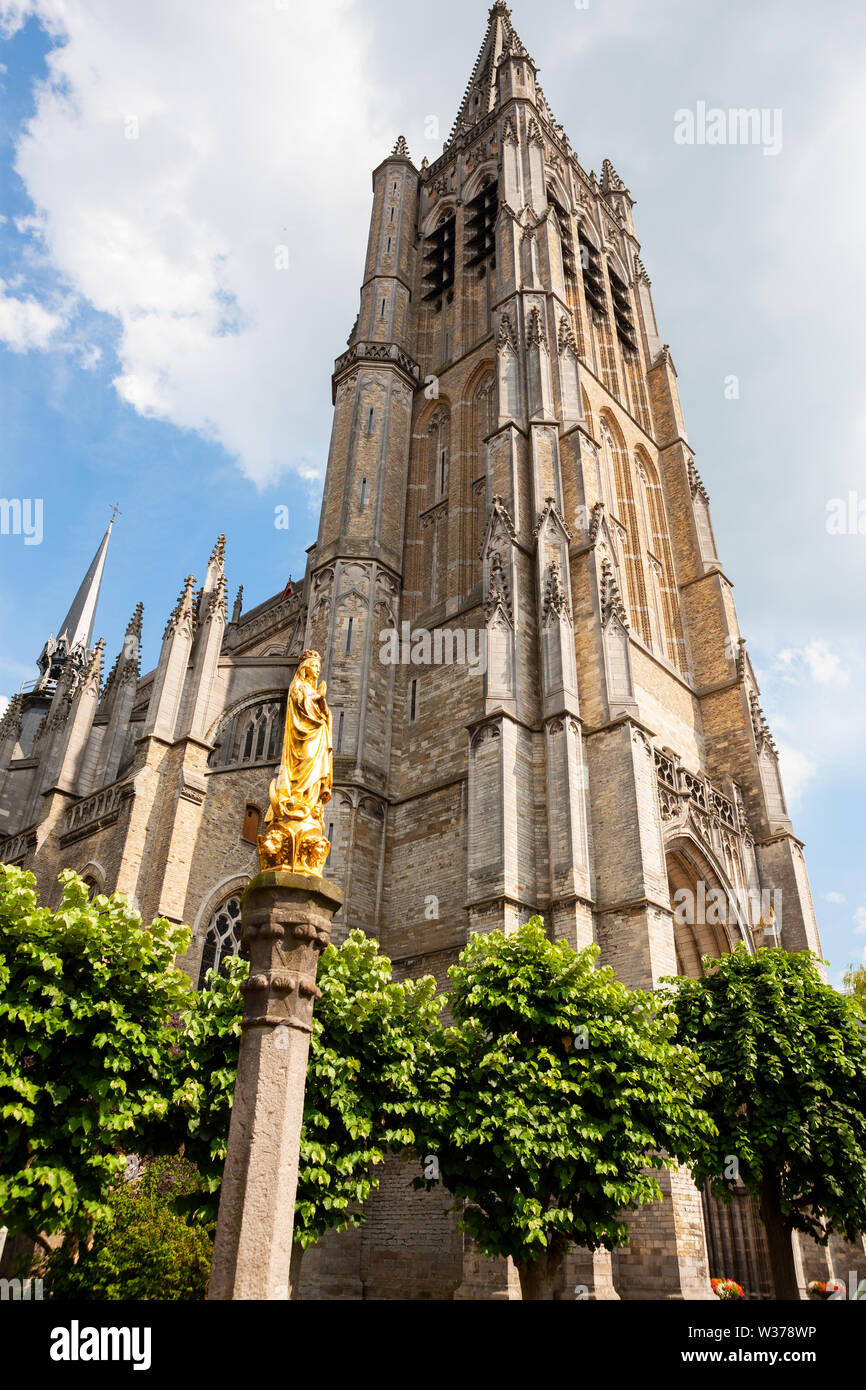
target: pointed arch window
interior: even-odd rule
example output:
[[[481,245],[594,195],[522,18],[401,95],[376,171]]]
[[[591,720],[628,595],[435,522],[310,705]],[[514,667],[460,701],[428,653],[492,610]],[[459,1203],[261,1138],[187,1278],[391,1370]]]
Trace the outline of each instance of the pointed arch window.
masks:
[[[278,759],[284,722],[285,699],[272,699],[248,705],[228,716],[215,735],[215,745],[208,759],[208,766],[212,769],[258,762],[272,763]]]
[[[241,932],[241,905],[239,895],[234,894],[223,902],[214,912],[208,924],[200,963],[197,988],[201,990],[207,987],[207,975],[209,970],[218,970],[227,958],[239,954],[246,959],[248,953],[240,948]]]
[[[656,467],[642,449],[635,458],[643,498],[648,550],[657,567],[663,655],[682,672],[686,669],[684,645],[678,593],[663,493]]]
[[[632,470],[629,457],[620,440],[615,437],[606,419],[602,424],[602,450],[609,482],[612,467],[615,495],[613,511],[620,524],[622,546],[625,558],[626,581],[632,626],[645,643],[651,644],[652,632],[647,596],[646,580]]]

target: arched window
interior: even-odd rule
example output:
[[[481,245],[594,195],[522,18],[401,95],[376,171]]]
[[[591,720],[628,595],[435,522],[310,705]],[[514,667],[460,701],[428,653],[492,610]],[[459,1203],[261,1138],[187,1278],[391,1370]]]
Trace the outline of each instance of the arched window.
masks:
[[[443,495],[443,479],[447,484],[447,469],[450,440],[450,414],[445,408],[439,408],[428,428],[428,457],[427,462],[428,506],[434,505]]]
[[[470,454],[469,465],[472,490],[472,506],[473,520],[471,529],[465,534],[467,587],[480,582],[482,575],[482,565],[480,555],[487,519],[486,488],[487,470],[487,437],[496,430],[497,424],[495,379],[492,373],[483,378],[475,392],[472,400]]]
[[[200,965],[197,988],[201,991],[206,985],[207,972],[212,969],[218,970],[225,959],[233,955],[240,954],[246,958],[246,952],[240,950],[241,912],[240,896],[234,895],[227,899],[216,909],[211,918],[206,932]]]
[[[273,698],[245,706],[226,717],[214,736],[215,746],[208,759],[208,767],[215,768],[250,763],[273,763],[278,759],[284,721],[285,699]]]
[[[685,670],[684,648],[678,595],[663,494],[657,470],[647,454],[639,449],[635,459],[641,490],[648,549],[657,585],[662,654],[680,670]]]
[[[612,473],[614,484],[613,512],[621,527],[621,540],[625,561],[628,606],[633,628],[646,643],[650,645],[652,635],[640,534],[631,464],[621,439],[616,436],[607,420],[603,419],[601,425],[602,450],[608,483]]]

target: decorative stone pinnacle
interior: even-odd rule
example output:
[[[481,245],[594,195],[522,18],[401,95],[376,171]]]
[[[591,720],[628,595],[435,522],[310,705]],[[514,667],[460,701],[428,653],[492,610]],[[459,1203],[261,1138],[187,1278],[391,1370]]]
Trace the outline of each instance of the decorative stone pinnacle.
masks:
[[[411,157],[405,137],[401,134],[398,138],[392,151],[392,157],[402,157],[407,159],[411,159]]]

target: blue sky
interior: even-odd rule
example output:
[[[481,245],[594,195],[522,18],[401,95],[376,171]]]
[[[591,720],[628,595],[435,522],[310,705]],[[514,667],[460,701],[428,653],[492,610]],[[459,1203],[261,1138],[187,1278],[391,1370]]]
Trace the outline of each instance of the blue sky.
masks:
[[[452,122],[486,25],[487,4],[382,0],[211,0],[207,6],[178,6],[174,0],[0,0],[6,39],[0,46],[0,496],[44,499],[43,543],[0,536],[0,693],[29,678],[47,632],[56,628],[116,503],[120,506],[97,625],[112,660],[135,602],[145,600],[144,665],[154,662],[165,618],[188,572],[201,576],[217,533],[226,531],[231,597],[242,582],[249,607],[300,574],[315,533],[331,414],[329,375],[354,320],[367,232],[371,171],[403,131],[415,159],[435,158]],[[819,923],[834,974],[866,949],[864,653],[862,603],[866,535],[828,533],[827,506],[835,498],[866,499],[862,244],[866,94],[866,16],[852,3],[643,0],[539,0],[512,6],[513,21],[537,63],[547,98],[587,169],[609,156],[630,189],[663,340],[672,346],[691,441],[711,500],[716,535],[781,754],[795,827],[805,841]],[[698,105],[781,110],[782,147],[677,145],[675,113]],[[275,528],[275,507],[289,507],[289,529]],[[725,397],[730,376],[738,377],[738,398]]]

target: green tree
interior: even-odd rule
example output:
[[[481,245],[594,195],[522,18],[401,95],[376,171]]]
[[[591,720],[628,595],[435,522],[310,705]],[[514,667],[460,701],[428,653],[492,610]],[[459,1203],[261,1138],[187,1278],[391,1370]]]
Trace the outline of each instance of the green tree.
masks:
[[[160,1157],[147,1163],[142,1176],[130,1181],[120,1181],[111,1197],[112,1216],[97,1222],[91,1243],[74,1259],[64,1246],[46,1258],[38,1272],[43,1277],[46,1297],[53,1300],[203,1300],[207,1293],[213,1242],[209,1231],[199,1224],[192,1225],[177,1213],[177,1198],[196,1193],[200,1179],[194,1167],[178,1157]]]
[[[847,969],[843,978],[844,992],[852,1001],[860,1013],[866,1018],[866,965],[855,967],[852,963]]]
[[[679,977],[671,981],[666,1012],[677,1019],[676,1040],[694,1049],[716,1078],[704,1102],[718,1130],[696,1154],[693,1170],[698,1183],[710,1180],[717,1194],[728,1199],[735,1180],[733,1160],[746,1187],[761,1207],[777,1299],[798,1298],[791,1232],[804,1231],[823,1244],[834,1230],[853,1240],[866,1228],[866,1063],[861,1019],[851,1001],[825,983],[812,952],[790,953],[781,948],[761,949],[753,956],[741,945],[718,961],[704,958],[706,974],[698,979]]]
[[[62,897],[56,911],[39,904],[34,875],[13,867],[0,866],[0,1211],[11,1235],[22,1232],[44,1246],[43,1234],[63,1233],[73,1255],[98,1221],[109,1219],[118,1175],[126,1167],[125,1153],[143,1150],[149,1128],[167,1108],[171,1084],[172,1014],[183,1009],[192,991],[186,976],[174,965],[176,955],[188,948],[188,932],[159,917],[147,928],[122,895],[88,897],[87,885],[72,871],[61,872]]]
[[[608,968],[596,969],[596,946],[576,952],[564,941],[550,942],[538,917],[515,932],[474,936],[450,971],[453,1026],[443,1034],[438,1064],[429,1075],[429,1102],[417,1122],[419,1152],[437,1155],[443,1185],[465,1204],[461,1223],[486,1256],[511,1256],[518,1269],[524,1299],[549,1299],[569,1242],[593,1249],[626,1244],[629,1230],[622,1213],[659,1200],[662,1192],[651,1169],[670,1168],[689,1155],[696,1138],[712,1129],[699,1101],[710,1080],[694,1053],[672,1041],[675,1019],[655,1017],[653,996],[625,988]]]
[[[413,1143],[412,1117],[422,1102],[421,1079],[428,1069],[442,1000],[437,998],[433,979],[393,982],[390,961],[379,953],[378,943],[356,928],[340,947],[328,946],[320,959],[317,981],[322,996],[316,1001],[307,1078],[295,1216],[292,1285],[296,1289],[302,1252],[330,1230],[343,1230],[364,1220],[361,1206],[377,1184],[375,1169],[390,1151],[400,1150]],[[196,1162],[205,1178],[206,1198],[198,1201],[198,1215],[215,1218],[225,1155],[238,1051],[241,1010],[240,986],[248,971],[245,962],[236,961],[222,977],[211,972],[207,989],[197,996],[181,1024],[177,1087],[171,1117],[175,1143],[184,1142],[186,1156]]]

